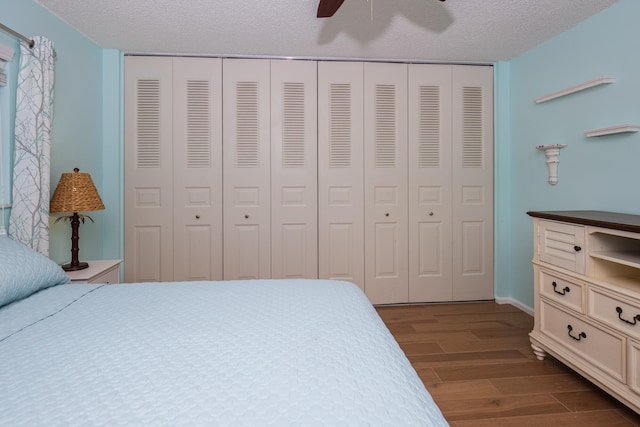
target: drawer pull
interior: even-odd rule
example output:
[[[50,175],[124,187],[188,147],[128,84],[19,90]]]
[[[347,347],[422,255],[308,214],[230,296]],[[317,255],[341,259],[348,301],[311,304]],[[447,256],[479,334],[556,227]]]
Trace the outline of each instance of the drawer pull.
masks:
[[[629,320],[623,318],[622,315],[623,309],[620,307],[616,307],[616,310],[618,314],[619,319],[624,322],[631,325],[636,325],[637,321],[639,321],[640,319],[640,315],[637,315],[632,318],[633,321],[629,321]]]
[[[587,336],[585,332],[582,332],[576,336],[572,335],[572,333],[573,327],[570,325],[568,325],[568,335],[575,340],[579,341],[584,338],[585,340],[587,337]]]
[[[554,289],[554,292],[561,295],[565,295],[566,293],[570,292],[570,288],[568,287],[564,287],[566,288],[562,289],[562,292],[561,292],[556,289],[557,285],[558,284],[554,281],[553,280],[552,285]]]

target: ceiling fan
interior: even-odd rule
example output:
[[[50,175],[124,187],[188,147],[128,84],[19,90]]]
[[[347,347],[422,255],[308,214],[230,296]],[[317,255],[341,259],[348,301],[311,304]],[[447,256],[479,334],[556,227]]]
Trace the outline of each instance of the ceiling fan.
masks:
[[[319,18],[332,17],[335,13],[340,7],[343,4],[344,0],[320,0],[319,3],[317,13],[317,17]],[[443,2],[447,0],[439,0]]]

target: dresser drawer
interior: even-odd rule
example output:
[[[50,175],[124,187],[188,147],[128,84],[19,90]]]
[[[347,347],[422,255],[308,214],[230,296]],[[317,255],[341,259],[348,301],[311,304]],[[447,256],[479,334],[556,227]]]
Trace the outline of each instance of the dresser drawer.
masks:
[[[590,287],[588,291],[588,297],[589,315],[593,318],[598,320],[636,339],[640,339],[640,306],[632,301],[627,301],[613,294]]]
[[[115,284],[120,283],[120,265],[123,260],[94,260],[88,261],[89,265],[88,268],[80,270],[67,272],[72,284],[84,284],[88,283],[95,284]]]
[[[585,238],[585,228],[582,226],[541,220],[539,224],[539,256],[541,261],[559,267],[582,274],[585,274],[585,263],[586,257],[584,248]]]
[[[624,338],[608,332],[582,320],[579,315],[573,315],[564,311],[544,300],[541,300],[541,332],[559,342],[564,347],[569,349],[577,356],[585,360],[619,381],[626,383],[625,369]]]
[[[566,307],[574,310],[580,313],[584,313],[583,304],[584,287],[583,285],[561,277],[560,275],[550,273],[540,269],[540,293],[546,297],[553,300]]]
[[[119,268],[113,268],[113,269],[95,277],[88,283],[101,284],[118,284],[120,281],[120,272]]]

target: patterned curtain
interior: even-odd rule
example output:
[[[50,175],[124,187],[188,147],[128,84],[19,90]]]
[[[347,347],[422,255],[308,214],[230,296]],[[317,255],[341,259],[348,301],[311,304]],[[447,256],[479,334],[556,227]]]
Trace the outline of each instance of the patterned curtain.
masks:
[[[13,200],[9,224],[9,234],[14,240],[19,241],[45,255],[49,254],[49,232],[50,166],[51,131],[54,89],[54,52],[52,42],[44,37],[34,37],[35,47],[29,48],[25,43],[21,43],[21,57],[16,99],[15,138],[15,150],[13,176]]]

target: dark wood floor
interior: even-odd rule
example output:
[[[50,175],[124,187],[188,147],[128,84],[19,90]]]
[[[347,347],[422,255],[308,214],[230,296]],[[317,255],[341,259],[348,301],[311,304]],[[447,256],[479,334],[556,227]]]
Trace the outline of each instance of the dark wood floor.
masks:
[[[528,335],[533,326],[533,318],[514,306],[491,303],[471,303],[467,304],[438,304],[376,307],[378,312],[402,348],[452,427],[481,426],[503,427],[508,426],[640,426],[640,416],[624,406],[568,368],[549,356],[543,361],[538,361],[531,351]]]

